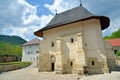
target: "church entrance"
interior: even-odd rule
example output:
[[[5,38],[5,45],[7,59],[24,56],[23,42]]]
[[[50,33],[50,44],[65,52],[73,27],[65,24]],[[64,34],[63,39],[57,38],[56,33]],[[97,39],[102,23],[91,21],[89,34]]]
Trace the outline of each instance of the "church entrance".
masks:
[[[55,67],[54,63],[51,63],[51,70],[54,71],[54,67]]]

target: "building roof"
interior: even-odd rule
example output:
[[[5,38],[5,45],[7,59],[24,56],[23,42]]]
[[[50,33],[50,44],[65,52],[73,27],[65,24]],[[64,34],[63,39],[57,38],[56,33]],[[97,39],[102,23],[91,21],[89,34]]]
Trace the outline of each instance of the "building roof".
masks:
[[[36,38],[32,39],[31,41],[27,41],[29,42],[23,44],[23,46],[36,45],[40,43],[40,40]]]
[[[109,40],[110,44],[113,46],[120,46],[120,38],[115,38],[117,39],[113,39]]]
[[[109,26],[109,22],[110,22],[109,18],[104,16],[98,16],[93,14],[86,9],[82,6],[80,6],[75,8],[74,8],[70,10],[66,11],[56,15],[55,16],[48,24],[47,26],[35,32],[34,34],[41,37],[43,36],[43,31],[54,28],[59,27],[59,26],[68,24],[76,22],[85,20],[90,19],[92,18],[93,20],[93,18],[98,19],[100,20],[101,24],[101,29],[103,30]]]

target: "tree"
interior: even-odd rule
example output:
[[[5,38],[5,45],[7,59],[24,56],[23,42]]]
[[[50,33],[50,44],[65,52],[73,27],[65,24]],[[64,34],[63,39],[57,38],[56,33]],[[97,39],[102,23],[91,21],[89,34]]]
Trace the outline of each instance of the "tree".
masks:
[[[22,55],[22,47],[20,45],[16,45],[4,42],[0,41],[0,55],[5,55],[3,54],[11,55],[15,55],[18,59],[19,61]]]
[[[105,36],[104,39],[109,39],[120,38],[120,27],[118,30],[114,32],[109,36]]]

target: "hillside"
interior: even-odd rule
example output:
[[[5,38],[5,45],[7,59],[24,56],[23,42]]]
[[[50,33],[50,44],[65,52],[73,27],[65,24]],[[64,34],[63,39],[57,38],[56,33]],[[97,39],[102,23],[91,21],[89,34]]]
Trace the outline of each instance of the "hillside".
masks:
[[[20,45],[26,42],[27,41],[18,36],[12,36],[4,35],[0,35],[0,42],[10,43],[11,44],[16,45]]]
[[[21,45],[27,41],[25,40],[20,37],[16,36],[12,36],[0,35],[0,55],[7,55],[5,54],[10,55],[15,55],[20,58],[21,58],[22,54],[22,49]]]

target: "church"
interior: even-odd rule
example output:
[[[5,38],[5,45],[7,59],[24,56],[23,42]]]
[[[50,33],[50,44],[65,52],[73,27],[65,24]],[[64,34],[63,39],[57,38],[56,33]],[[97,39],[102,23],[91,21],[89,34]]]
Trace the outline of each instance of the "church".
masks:
[[[40,41],[40,48],[39,53],[40,51],[39,58],[39,62],[38,71],[41,72],[49,72],[53,71],[57,74],[84,74],[85,72],[89,74],[96,74],[107,73],[111,70],[115,68],[115,56],[112,50],[112,48],[109,44],[108,41],[104,41],[102,37],[102,30],[103,30],[109,27],[110,21],[110,19],[109,18],[105,16],[101,16],[95,15],[90,12],[85,8],[83,6],[79,6],[61,13],[55,15],[53,19],[48,23],[48,25],[41,29],[33,33],[35,34],[35,35],[43,38],[44,39]]]

